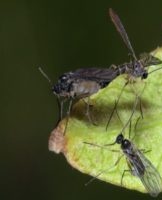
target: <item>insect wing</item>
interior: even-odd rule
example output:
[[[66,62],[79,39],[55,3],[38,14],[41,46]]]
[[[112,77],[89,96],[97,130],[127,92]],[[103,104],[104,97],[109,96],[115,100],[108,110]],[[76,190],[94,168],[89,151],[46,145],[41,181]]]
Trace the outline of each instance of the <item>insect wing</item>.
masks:
[[[141,151],[137,150],[137,155],[145,168],[144,171],[144,173],[139,173],[136,162],[134,162],[134,166],[133,166],[138,175],[144,186],[148,192],[151,196],[156,197],[162,190],[162,179],[158,171],[157,170],[149,160],[145,157]]]
[[[114,10],[110,8],[109,10],[109,14],[111,18],[111,19],[115,26],[117,30],[120,34],[123,40],[127,47],[131,52],[135,60],[137,60],[136,56],[131,44],[125,29],[120,19],[117,14],[113,11]]]
[[[75,77],[81,79],[90,80],[98,82],[106,81],[110,82],[114,79],[120,74],[118,68],[107,68],[103,69],[95,68],[91,68],[87,69],[79,69],[75,71],[74,76]]]

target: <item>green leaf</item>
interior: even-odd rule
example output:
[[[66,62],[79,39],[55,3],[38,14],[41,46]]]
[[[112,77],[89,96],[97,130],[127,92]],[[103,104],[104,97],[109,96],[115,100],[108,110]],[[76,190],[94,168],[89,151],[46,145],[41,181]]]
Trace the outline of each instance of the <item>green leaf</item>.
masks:
[[[106,182],[120,186],[121,186],[121,178],[124,170],[129,169],[124,155],[116,166],[114,165],[122,154],[122,152],[118,144],[104,148],[86,144],[83,142],[87,142],[103,146],[103,145],[113,143],[127,121],[131,115],[136,96],[145,87],[141,97],[141,101],[143,117],[137,123],[137,119],[141,116],[140,106],[139,102],[132,119],[131,137],[132,141],[138,149],[152,150],[145,154],[145,155],[157,169],[162,177],[162,164],[161,160],[162,150],[162,76],[162,69],[150,74],[147,79],[144,80],[138,79],[134,82],[127,85],[124,89],[117,108],[118,116],[115,111],[107,130],[106,132],[106,125],[109,119],[111,113],[114,108],[115,101],[117,100],[126,81],[126,75],[122,75],[117,78],[104,89],[101,89],[98,93],[91,96],[91,105],[90,113],[96,125],[95,125],[90,122],[85,114],[86,110],[86,106],[83,100],[78,101],[74,106],[69,120],[65,136],[63,135],[67,119],[62,120],[56,128],[52,132],[49,141],[49,150],[59,153],[62,152],[71,166],[82,172],[92,176],[96,176],[101,173],[97,178]],[[122,187],[143,192],[147,192],[144,187],[139,178],[127,172],[123,178]],[[151,53],[162,60],[162,48],[158,48]],[[162,66],[152,66],[149,68],[149,72]],[[129,130],[130,130],[128,126],[125,131],[125,137],[128,138]]]

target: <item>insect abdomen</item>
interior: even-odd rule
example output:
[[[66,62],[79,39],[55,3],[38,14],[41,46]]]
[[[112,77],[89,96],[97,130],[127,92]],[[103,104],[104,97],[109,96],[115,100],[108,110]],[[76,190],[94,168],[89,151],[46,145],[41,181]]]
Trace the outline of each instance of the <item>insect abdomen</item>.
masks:
[[[77,83],[73,83],[72,90],[71,90],[73,93],[75,97],[79,98],[83,98],[91,95],[97,92],[99,92],[97,91],[101,88],[100,86],[97,82],[93,81],[86,81],[88,80],[84,81],[84,80],[82,81],[78,81]]]

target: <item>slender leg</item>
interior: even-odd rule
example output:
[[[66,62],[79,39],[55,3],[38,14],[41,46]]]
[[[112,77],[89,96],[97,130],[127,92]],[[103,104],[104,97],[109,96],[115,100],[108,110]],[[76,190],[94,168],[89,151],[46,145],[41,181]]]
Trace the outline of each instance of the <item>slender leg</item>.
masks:
[[[65,135],[67,128],[68,124],[71,111],[72,107],[73,100],[74,99],[70,98],[69,105],[67,113],[66,122],[64,132],[63,136],[64,135]]]
[[[130,120],[129,129],[129,134],[128,138],[130,139],[131,132],[132,126],[132,122]]]
[[[144,90],[146,86],[146,83],[145,83],[143,88],[142,91],[138,92],[141,94],[139,95],[136,90],[133,86],[133,83],[132,85],[132,89],[135,94],[135,95],[139,97],[139,106],[141,107],[139,107],[142,119],[144,118],[143,113],[142,106],[142,102],[141,97]]]
[[[90,99],[91,98],[87,97],[88,101],[87,102],[84,98],[83,100],[86,105],[86,113],[85,113],[88,118],[89,122],[93,124],[93,125],[97,125],[96,124],[92,119],[90,112],[90,105],[91,107],[90,103]]]
[[[144,118],[143,115],[142,105],[142,101],[141,98],[139,98],[140,110],[141,115],[142,119]]]
[[[109,125],[115,110],[118,104],[123,92],[125,87],[127,86],[128,82],[128,80],[124,85],[119,95],[114,107],[111,113],[108,121],[106,127],[106,132],[107,130]]]
[[[121,178],[121,187],[123,184],[123,179],[126,172],[132,173],[131,172],[131,170],[124,170]]]
[[[63,110],[64,102],[63,99],[60,103],[60,119],[64,118],[63,117]]]
[[[61,100],[59,96],[57,96],[57,102],[59,110],[59,120],[58,120],[59,122],[62,118],[62,108],[63,106]]]
[[[62,120],[63,116],[64,103],[68,100],[66,99],[61,99],[60,96],[57,96],[57,100],[59,111],[59,121]]]
[[[114,165],[107,169],[105,169],[100,172],[95,176],[88,181],[85,185],[86,187],[88,185],[100,176],[100,175],[109,170],[117,165],[123,156],[125,154],[121,154],[123,155],[120,155]],[[104,146],[91,143],[85,142],[82,143],[90,145],[101,148],[106,148],[107,149],[105,146],[104,144]],[[119,151],[115,150],[111,150],[109,151],[118,152],[119,154]]]
[[[106,149],[113,152],[118,152],[119,153],[121,151],[117,150],[108,149],[106,146],[114,145],[115,144],[105,145],[100,145],[93,143],[88,142],[84,142],[82,143],[86,144],[97,147],[104,149]],[[116,142],[115,141],[115,143],[116,143]]]
[[[146,153],[148,153],[152,151],[151,149],[145,150],[147,149],[140,149],[141,152],[145,154]]]
[[[132,138],[132,142],[134,140],[136,133],[137,125],[139,121],[141,118],[140,116],[139,116],[136,121],[134,128],[134,136]]]
[[[123,125],[123,123],[120,117],[117,109],[116,110],[116,114],[122,125]]]
[[[121,159],[123,155],[119,157],[117,161],[116,161],[114,165],[107,169],[105,169],[100,172],[95,176],[88,181],[85,185],[86,187],[88,185],[96,179],[102,174],[111,169],[117,165]]]

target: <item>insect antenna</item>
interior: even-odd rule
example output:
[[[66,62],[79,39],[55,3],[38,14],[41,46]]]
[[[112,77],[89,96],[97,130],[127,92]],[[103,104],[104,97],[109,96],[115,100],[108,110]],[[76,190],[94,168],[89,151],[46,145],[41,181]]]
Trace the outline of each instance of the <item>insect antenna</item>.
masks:
[[[123,153],[122,156],[121,154],[117,160],[114,165],[107,169],[105,169],[98,173],[97,175],[92,178],[86,183],[85,182],[85,186],[89,185],[91,183],[96,179],[102,174],[109,170],[117,165],[123,156]],[[84,142],[82,143],[94,146],[101,148],[104,148],[108,150],[107,146],[106,148],[104,144],[104,146],[91,143],[87,142]],[[117,150],[110,150],[108,151],[119,152],[118,150]]]
[[[65,100],[60,98],[60,96],[59,95],[55,95],[57,96],[57,102],[59,110],[59,118],[57,123],[57,125],[62,118],[63,114],[63,108],[64,102]],[[43,70],[41,67],[38,67],[38,69],[43,76],[49,83],[52,87],[53,85],[53,84],[51,80],[48,76]]]
[[[51,80],[48,76],[42,69],[41,67],[38,67],[38,69],[40,72],[50,84],[52,86],[53,85]]]
[[[148,73],[149,74],[150,74],[154,72],[162,69],[162,67],[158,68]]]
[[[125,44],[132,54],[134,59],[137,60],[135,53],[130,42],[129,38],[123,25],[118,15],[114,12],[112,8],[109,9],[109,14],[111,18],[111,19],[120,35],[122,38]]]

